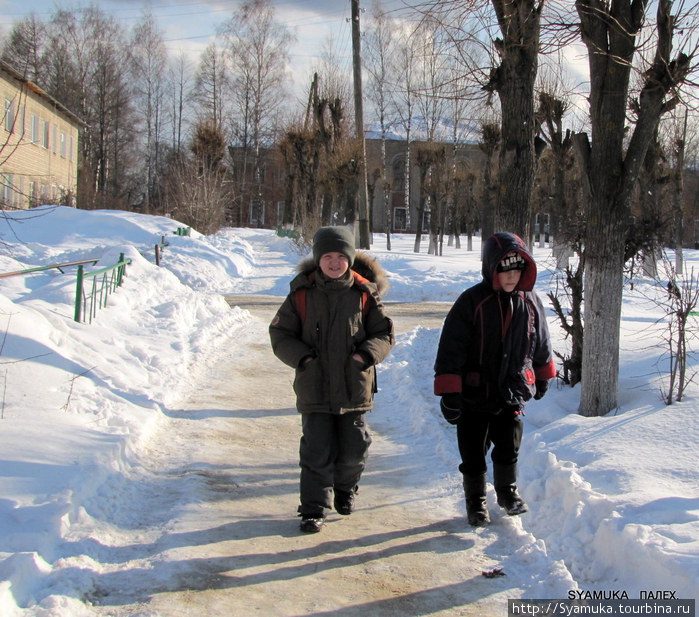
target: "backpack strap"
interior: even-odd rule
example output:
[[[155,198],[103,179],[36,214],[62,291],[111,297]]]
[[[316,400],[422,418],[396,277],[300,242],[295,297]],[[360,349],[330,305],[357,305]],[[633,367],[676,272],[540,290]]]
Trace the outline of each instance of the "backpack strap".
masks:
[[[306,314],[306,297],[307,287],[301,287],[294,292],[294,301],[297,313],[298,313],[301,321],[303,323],[305,322]]]
[[[361,300],[361,304],[362,314],[363,320],[367,316],[370,309],[369,294],[366,290],[362,290]],[[366,283],[370,282],[367,278],[352,270],[353,276],[354,274],[355,283]]]

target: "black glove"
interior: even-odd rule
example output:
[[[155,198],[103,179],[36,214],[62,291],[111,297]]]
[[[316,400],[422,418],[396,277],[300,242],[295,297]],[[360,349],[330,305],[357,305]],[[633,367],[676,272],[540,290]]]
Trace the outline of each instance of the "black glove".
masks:
[[[462,412],[462,408],[461,395],[457,393],[449,393],[441,395],[440,408],[442,413],[447,422],[453,425],[457,424]]]
[[[534,399],[537,400],[541,399],[546,393],[549,387],[549,380],[536,380],[535,385],[536,391],[534,395]]]

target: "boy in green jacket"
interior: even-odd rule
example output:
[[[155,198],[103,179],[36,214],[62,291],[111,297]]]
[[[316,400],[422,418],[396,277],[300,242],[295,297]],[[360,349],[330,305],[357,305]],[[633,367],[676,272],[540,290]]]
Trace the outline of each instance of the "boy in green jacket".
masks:
[[[378,263],[365,254],[356,253],[353,234],[347,227],[322,227],[314,234],[313,257],[301,262],[297,276],[291,281],[289,294],[275,316],[269,328],[273,351],[280,360],[295,369],[294,387],[297,409],[302,415],[300,502],[301,530],[309,533],[321,531],[327,511],[333,508],[341,515],[351,515],[360,479],[366,463],[371,437],[365,421],[365,413],[371,410],[376,389],[376,365],[387,357],[395,341],[392,321],[385,314],[380,294],[387,289],[387,277]]]

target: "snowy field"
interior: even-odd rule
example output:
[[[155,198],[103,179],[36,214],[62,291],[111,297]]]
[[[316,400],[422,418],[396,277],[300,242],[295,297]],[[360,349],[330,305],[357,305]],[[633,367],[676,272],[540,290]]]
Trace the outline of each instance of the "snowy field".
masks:
[[[115,263],[122,252],[130,261],[125,281],[90,325],[74,323],[75,267],[0,279],[0,451],[0,616],[5,617],[74,617],[74,605],[59,598],[78,597],[83,584],[79,568],[58,577],[66,563],[65,540],[73,524],[91,525],[84,503],[99,496],[101,486],[110,473],[133,466],[171,403],[187,395],[197,369],[216,349],[234,339],[249,318],[247,311],[229,307],[221,294],[283,294],[304,250],[266,230],[226,229],[213,236],[174,237],[177,221],[117,211],[81,211],[60,207],[45,207],[0,218],[0,273],[94,257],[99,268]],[[558,562],[573,590],[623,591],[635,599],[643,591],[670,591],[678,598],[696,598],[699,578],[699,488],[697,463],[699,388],[692,383],[684,400],[666,408],[660,394],[667,386],[666,326],[662,306],[668,296],[663,283],[639,277],[625,291],[621,329],[621,362],[619,408],[601,419],[577,416],[579,390],[554,383],[546,397],[527,406],[519,486],[532,511],[522,521],[524,532],[532,535],[531,568],[536,577],[539,558]],[[437,466],[424,469],[426,483],[443,477],[458,485],[454,429],[442,420],[432,389],[432,367],[440,329],[420,327],[399,336],[393,353],[380,368],[378,403],[371,425],[416,452],[428,452]],[[392,236],[393,251],[385,251],[385,237],[376,234],[371,250],[392,278],[386,302],[454,301],[461,291],[480,279],[479,239],[472,252],[445,246],[443,258],[426,255],[426,237],[420,254],[413,253],[413,236]],[[534,249],[540,273],[536,288],[548,306],[545,293],[557,287],[549,248]],[[259,255],[272,250],[286,255],[286,265],[273,273],[258,267]],[[568,354],[568,344],[551,311],[549,323],[557,352]],[[561,597],[560,582],[536,581],[538,598]],[[687,271],[699,271],[699,251],[686,250]],[[155,246],[165,235],[168,242],[160,267],[155,266]],[[691,355],[690,376],[697,370],[696,354]]]

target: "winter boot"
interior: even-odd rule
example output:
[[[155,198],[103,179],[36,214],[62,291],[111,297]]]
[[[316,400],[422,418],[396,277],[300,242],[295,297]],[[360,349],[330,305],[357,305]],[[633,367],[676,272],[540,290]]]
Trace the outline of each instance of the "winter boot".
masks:
[[[486,502],[486,473],[473,476],[464,476],[464,486],[467,514],[467,520],[470,525],[478,527],[487,525],[490,521],[489,515]]]
[[[522,514],[528,511],[528,507],[518,492],[516,484],[516,478],[517,468],[516,464],[506,465],[494,464],[493,468],[494,484],[498,505],[505,509],[506,513],[511,516]]]
[[[355,495],[357,491],[357,486],[352,491],[344,491],[335,489],[334,496],[334,506],[336,511],[341,515],[346,516],[351,514],[354,510]]]
[[[325,521],[323,513],[306,513],[300,514],[301,517],[300,530],[305,533],[316,533],[321,531]]]

